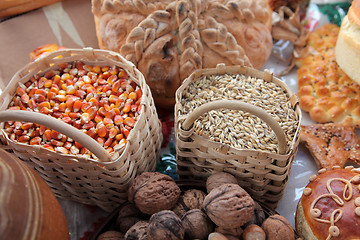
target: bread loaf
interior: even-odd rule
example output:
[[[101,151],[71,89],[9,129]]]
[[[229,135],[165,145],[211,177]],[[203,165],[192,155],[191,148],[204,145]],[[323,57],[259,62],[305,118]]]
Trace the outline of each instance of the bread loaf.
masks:
[[[354,239],[359,239],[360,233],[360,213],[359,209],[360,203],[360,194],[359,190],[360,176],[360,170],[349,166],[347,169],[335,168],[328,170],[322,169],[317,176],[312,176],[309,183],[304,190],[297,207],[295,223],[297,232],[303,239]]]
[[[267,1],[259,0],[233,0],[229,1],[219,0],[214,1],[198,0],[158,1],[146,0],[141,1],[137,0],[120,1],[92,0],[92,9],[95,20],[99,47],[119,52],[127,59],[133,62],[144,75],[153,95],[156,105],[160,107],[173,108],[175,101],[175,92],[185,78],[189,76],[194,70],[215,67],[219,62],[228,65],[245,65],[260,69],[266,62],[270,56],[272,47],[271,26],[271,10]]]
[[[351,5],[349,9],[348,13],[344,18],[342,24],[340,28],[339,34],[336,45],[335,54],[337,63],[348,76],[359,84],[360,84],[360,73],[359,69],[360,63],[360,0],[354,0]]]

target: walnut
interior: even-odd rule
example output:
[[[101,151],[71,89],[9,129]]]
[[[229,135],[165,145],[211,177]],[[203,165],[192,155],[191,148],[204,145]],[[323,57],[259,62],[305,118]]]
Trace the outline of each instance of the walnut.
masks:
[[[148,221],[140,221],[138,222],[129,228],[130,229],[126,232],[125,237],[126,240],[147,240],[147,233]]]
[[[97,240],[125,240],[125,237],[123,233],[117,231],[111,230],[104,232],[97,237]]]
[[[149,221],[148,230],[148,240],[181,240],[184,238],[185,230],[180,218],[172,211],[168,210],[163,210],[152,215]]]
[[[131,226],[132,226],[139,221],[144,219],[145,217],[143,213],[135,206],[135,204],[128,202],[127,202],[121,206],[119,210],[117,220],[116,219],[116,224],[121,232],[126,233]]]
[[[287,220],[287,219],[280,215],[276,214],[272,215],[265,220],[261,226],[265,232],[268,240],[294,240],[295,236],[294,235],[294,231],[292,227]]]
[[[169,176],[158,172],[144,172],[136,177],[129,188],[128,195],[129,202],[135,203],[141,212],[148,214],[153,214],[160,211],[164,210],[168,210],[173,208],[178,200],[181,192],[175,181]]]
[[[185,191],[183,195],[180,196],[178,201],[175,206],[172,210],[173,211],[181,218],[188,211],[194,209],[201,209],[203,201],[206,195],[203,191],[196,189],[190,189],[186,191]]]
[[[181,220],[185,229],[185,239],[207,239],[208,235],[212,232],[213,228],[213,223],[203,211],[199,209],[193,209],[185,213]]]
[[[259,226],[261,226],[266,217],[263,208],[258,204],[260,203],[255,202],[254,214],[253,215],[250,219],[244,226],[245,227],[249,226],[250,225],[255,224]]]
[[[230,183],[237,184],[238,182],[236,178],[232,175],[230,173],[222,172],[216,172],[208,177],[206,181],[206,185],[207,193],[210,193],[211,190],[223,184]]]
[[[241,226],[247,222],[251,218],[254,213],[254,201],[248,193],[242,188],[236,184],[224,184],[220,186],[213,189],[205,198],[203,204],[203,208],[212,221],[218,226],[222,227],[231,228],[236,228]]]

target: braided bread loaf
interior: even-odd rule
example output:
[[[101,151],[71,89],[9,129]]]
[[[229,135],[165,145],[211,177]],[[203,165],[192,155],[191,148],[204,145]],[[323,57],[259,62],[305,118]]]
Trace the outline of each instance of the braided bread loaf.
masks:
[[[160,1],[146,0],[92,0],[92,10],[94,15],[98,40],[100,48],[119,52],[127,59],[133,62],[144,75],[153,95],[156,106],[164,108],[173,108],[175,101],[175,92],[185,78],[189,76],[194,70],[215,67],[219,62],[228,65],[245,65],[260,69],[266,62],[270,55],[272,47],[271,26],[271,10],[267,1],[259,0],[179,0],[175,1],[165,0]]]

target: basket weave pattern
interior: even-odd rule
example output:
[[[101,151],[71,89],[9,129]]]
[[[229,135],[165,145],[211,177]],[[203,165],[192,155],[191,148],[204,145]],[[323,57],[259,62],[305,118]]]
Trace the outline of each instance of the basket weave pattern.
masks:
[[[96,50],[89,48],[83,49],[65,49],[54,52],[26,66],[15,74],[11,81],[0,97],[1,109],[0,116],[6,110],[18,86],[18,82],[25,83],[35,74],[42,74],[49,70],[57,68],[61,63],[66,62],[82,61],[86,64],[104,66],[118,66],[124,69],[142,90],[141,111],[135,125],[128,136],[126,147],[119,152],[110,153],[111,161],[101,161],[102,156],[97,156],[99,160],[51,151],[37,145],[29,145],[10,140],[4,130],[4,123],[1,123],[0,138],[2,142],[2,148],[7,149],[35,169],[48,184],[57,197],[72,200],[86,204],[96,205],[107,211],[111,211],[127,199],[127,188],[136,175],[145,171],[154,171],[160,152],[162,140],[161,126],[150,90],[141,72],[136,69],[134,65],[118,54],[105,50]],[[91,151],[91,146],[86,147]]]
[[[194,129],[194,124],[187,127],[191,114],[182,111],[183,107],[181,103],[183,93],[188,85],[200,78],[210,75],[235,74],[242,74],[272,82],[281,87],[288,96],[299,124],[301,120],[301,114],[296,96],[292,94],[291,90],[281,81],[268,72],[262,72],[251,68],[236,66],[226,67],[223,65],[218,65],[218,67],[213,69],[204,69],[195,72],[186,79],[176,93],[175,120],[176,149],[177,153],[177,169],[180,179],[192,179],[201,178],[205,179],[214,172],[221,171],[229,172],[238,178],[239,184],[243,187],[255,198],[266,203],[272,207],[276,207],[284,192],[291,170],[292,164],[298,149],[300,130],[300,123],[296,128],[294,139],[288,144],[284,152],[279,151],[275,153],[254,149],[242,149],[233,147],[227,144],[209,140],[209,137],[197,135]],[[223,101],[219,101],[220,107],[225,106]],[[249,110],[256,107],[251,104]]]

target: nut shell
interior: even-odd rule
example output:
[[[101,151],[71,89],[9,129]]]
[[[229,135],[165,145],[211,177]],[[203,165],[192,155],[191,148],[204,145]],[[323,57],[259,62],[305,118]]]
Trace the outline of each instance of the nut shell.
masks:
[[[126,233],[125,235],[125,239],[128,240],[147,240],[147,233],[148,221],[139,221],[131,227],[129,229]]]
[[[216,172],[208,177],[206,181],[206,187],[207,193],[210,193],[211,190],[223,184],[229,184],[227,183],[237,184],[238,182],[236,178],[232,175],[230,173],[224,172]]]
[[[158,172],[144,172],[136,177],[132,183],[129,189],[128,194],[128,198],[129,202],[136,204],[140,211],[146,214],[150,214],[150,215],[163,210],[168,210],[173,208],[178,200],[181,192],[175,181],[169,176]]]
[[[121,206],[119,210],[118,215],[116,222],[116,224],[122,233],[126,233],[129,229],[131,227],[136,223],[141,220],[145,217],[143,213],[132,203],[127,202]]]
[[[267,240],[294,240],[295,238],[294,230],[290,224],[287,220],[287,219],[280,215],[276,214],[272,215],[265,220],[261,226],[265,232],[267,237]]]
[[[251,218],[254,213],[254,201],[248,193],[242,188],[236,184],[225,184],[213,189],[205,198],[203,204],[203,208],[206,213],[209,217],[217,226],[229,228],[236,228],[241,226],[247,222]]]
[[[201,209],[204,200],[206,195],[206,193],[200,190],[196,189],[190,189],[186,191],[185,190],[184,194],[180,195],[179,199],[175,206],[172,210],[173,211],[181,218],[182,218],[185,213],[190,210],[195,209]]]
[[[149,221],[148,230],[147,234],[149,240],[180,240],[184,239],[185,229],[180,218],[172,211],[168,210],[163,210],[152,215]]]
[[[182,222],[185,229],[185,239],[207,239],[208,235],[213,231],[213,223],[203,211],[199,209],[193,209],[189,211],[181,218]]]

